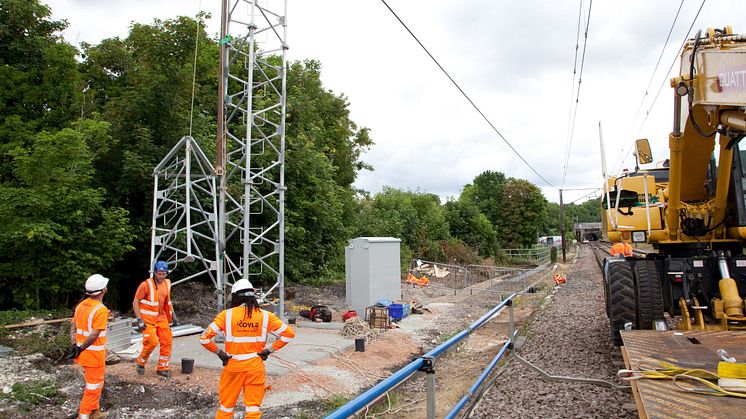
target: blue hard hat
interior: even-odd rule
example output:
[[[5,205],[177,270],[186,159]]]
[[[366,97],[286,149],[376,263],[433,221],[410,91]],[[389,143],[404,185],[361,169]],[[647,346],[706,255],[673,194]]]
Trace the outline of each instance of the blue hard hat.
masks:
[[[168,266],[166,262],[164,261],[156,261],[154,265],[154,272],[163,271],[168,271]]]

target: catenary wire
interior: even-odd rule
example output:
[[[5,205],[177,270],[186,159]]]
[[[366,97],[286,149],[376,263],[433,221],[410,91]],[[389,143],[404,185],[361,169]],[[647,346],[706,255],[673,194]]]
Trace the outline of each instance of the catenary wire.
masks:
[[[588,33],[592,8],[592,0],[590,0],[584,35],[584,42],[579,75],[578,80],[578,86],[576,95],[575,106],[572,120],[570,133],[567,150],[566,152],[565,165],[563,172],[563,176],[562,185],[564,186],[569,162],[574,134],[574,130],[577,116],[582,79],[584,67],[584,63],[587,46]]]
[[[660,53],[656,64],[644,93],[634,117],[632,124],[630,126],[630,130],[626,138],[630,137],[644,104],[646,98],[648,97],[649,91],[662,58],[682,8],[684,0],[681,0],[675,16],[670,28],[666,39]],[[613,166],[624,162],[619,162],[619,159],[623,157],[626,150],[630,143],[625,142],[619,155]]]
[[[680,4],[678,8],[664,43],[649,81],[634,117],[632,125],[630,131],[630,135],[644,104],[644,102],[648,94],[656,73],[661,61],[666,48],[670,39],[673,30],[680,14],[684,1],[685,0],[681,0]]]
[[[532,171],[549,186],[555,189],[558,189],[535,169],[513,146],[473,101],[468,95],[429,51],[424,45],[387,3],[385,0],[381,0],[386,7],[427,54],[452,83],[493,130],[505,143],[521,160]]]
[[[683,41],[674,58],[665,77],[662,82],[650,106],[646,112],[646,114],[637,132],[636,137],[638,137],[644,126],[650,113],[656,102],[663,88],[668,80],[668,77],[674,66],[689,37],[689,35],[697,20],[702,10],[706,0],[703,0],[685,36]],[[615,172],[618,173],[623,165],[625,160],[628,158],[632,150],[631,148],[625,155],[624,148],[620,154],[621,160]]]
[[[597,191],[601,189],[602,188],[596,188],[589,193],[578,198],[572,201],[567,205],[572,204],[573,204],[578,201],[585,198],[597,193]]]
[[[572,78],[569,110],[565,146],[565,154],[566,156],[569,142],[571,125],[572,120],[575,91],[575,84],[577,73],[577,66],[579,46],[580,31],[582,23],[583,7],[583,0],[579,1],[578,19],[576,33],[576,41],[574,51],[574,57],[573,74]],[[567,161],[565,161],[565,169],[567,166]],[[562,185],[564,186],[564,175]]]

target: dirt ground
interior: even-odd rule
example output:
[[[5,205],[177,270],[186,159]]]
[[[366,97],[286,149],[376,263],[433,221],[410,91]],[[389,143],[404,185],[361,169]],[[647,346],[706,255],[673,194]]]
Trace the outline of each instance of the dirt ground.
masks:
[[[386,331],[376,340],[367,343],[365,352],[350,351],[332,355],[309,368],[301,369],[288,365],[292,372],[279,376],[268,376],[268,390],[263,406],[264,418],[310,418],[321,417],[465,328],[500,301],[496,293],[473,291],[468,293],[441,286],[434,280],[430,287],[402,286],[403,299],[424,304],[427,310],[421,315],[412,314],[402,329]],[[102,408],[110,413],[111,418],[149,418],[214,417],[217,401],[217,387],[220,371],[196,368],[192,375],[175,374],[168,381],[151,374],[136,376],[134,364],[123,362],[107,366],[105,392],[102,398]],[[38,354],[25,357],[0,357],[0,370],[15,371],[0,378],[0,403],[0,418],[53,417],[74,417],[82,393],[83,369],[72,363],[56,363]],[[463,344],[446,356],[439,358],[436,376],[439,384],[438,404],[444,408],[455,404],[498,350],[509,334],[507,311],[471,335]],[[424,377],[419,373],[366,412],[365,417],[398,417],[402,416],[424,417]],[[181,322],[207,326],[215,313],[215,294],[207,287],[198,283],[188,283],[174,288],[173,299]],[[321,287],[289,285],[286,295],[289,316],[297,315],[298,311],[316,304],[325,304],[332,310],[334,321],[340,321],[341,313],[346,310],[344,283]],[[537,294],[519,297],[514,308],[515,322],[517,329],[552,288],[550,275],[545,273],[536,285]],[[31,401],[18,397],[14,384],[32,385],[40,380],[54,383],[56,391]],[[274,355],[283,363],[281,352]],[[445,415],[445,409],[437,415]]]

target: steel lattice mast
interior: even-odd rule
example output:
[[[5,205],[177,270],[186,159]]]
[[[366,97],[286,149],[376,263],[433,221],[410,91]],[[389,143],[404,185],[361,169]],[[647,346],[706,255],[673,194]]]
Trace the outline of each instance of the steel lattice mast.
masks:
[[[215,169],[219,179],[219,194],[218,259],[217,282],[221,286],[241,278],[255,282],[260,276],[273,278],[276,282],[264,294],[277,290],[279,297],[278,313],[284,316],[284,236],[286,68],[286,0],[222,0],[220,45],[220,78],[218,112],[217,160]],[[232,256],[232,245],[237,239],[242,245],[241,257]],[[242,199],[235,199],[235,190],[242,191]]]
[[[262,294],[279,293],[278,313],[284,316],[284,246],[286,67],[286,0],[222,0],[221,15],[217,154],[214,168],[192,136],[183,137],[155,169],[151,250],[151,264],[159,258],[177,264],[184,262],[200,262],[196,267],[189,263],[183,270],[188,275],[173,284],[183,282],[201,275],[209,276],[216,288],[219,311],[223,309],[226,286],[244,277],[256,285],[259,279],[276,281]]]

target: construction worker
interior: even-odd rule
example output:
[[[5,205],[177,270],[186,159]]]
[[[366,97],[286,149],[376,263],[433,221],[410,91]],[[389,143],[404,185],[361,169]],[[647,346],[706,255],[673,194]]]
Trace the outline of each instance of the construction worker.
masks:
[[[86,298],[75,307],[73,321],[71,327],[71,339],[72,343],[67,358],[72,359],[84,368],[85,388],[79,408],[79,418],[83,419],[107,417],[106,413],[100,412],[99,401],[104,385],[104,372],[106,356],[106,330],[109,311],[102,302],[107,290],[108,279],[99,274],[95,274],[86,279],[85,286]]]
[[[158,261],[154,264],[152,277],[142,282],[136,291],[132,305],[137,321],[138,330],[142,332],[143,340],[143,348],[137,359],[136,371],[140,375],[145,374],[145,364],[153,351],[160,343],[160,348],[156,374],[166,378],[170,378],[170,357],[172,349],[172,336],[171,327],[178,324],[170,297],[171,281],[167,278],[168,266],[165,261]]]
[[[609,252],[611,256],[624,257],[631,257],[633,254],[633,250],[630,244],[625,242],[618,242],[613,244]]]
[[[253,286],[247,279],[241,279],[234,284],[231,291],[231,308],[221,312],[205,330],[200,337],[200,343],[208,350],[217,354],[224,366],[219,385],[219,407],[215,418],[232,418],[237,399],[242,389],[244,394],[245,418],[261,418],[261,405],[265,392],[265,368],[263,363],[271,353],[283,347],[295,337],[294,331],[273,313],[261,309],[255,295]],[[225,352],[219,348],[212,339],[222,330],[225,334]],[[265,346],[268,331],[279,337],[269,348]]]

